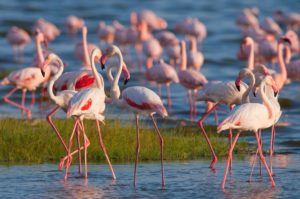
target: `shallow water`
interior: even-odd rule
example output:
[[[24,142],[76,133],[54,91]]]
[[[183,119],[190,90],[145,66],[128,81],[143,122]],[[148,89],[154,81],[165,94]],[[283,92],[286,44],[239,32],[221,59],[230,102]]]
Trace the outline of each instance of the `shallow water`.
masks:
[[[134,198],[172,198],[202,197],[227,198],[295,198],[300,194],[298,189],[300,152],[299,117],[300,113],[299,98],[299,83],[295,82],[285,86],[279,95],[290,105],[283,108],[282,122],[288,122],[291,126],[278,128],[276,140],[276,152],[275,179],[278,187],[274,189],[270,188],[266,174],[262,179],[256,173],[255,182],[250,184],[246,182],[249,173],[248,158],[244,160],[235,160],[233,175],[228,181],[228,192],[224,193],[220,189],[220,184],[223,172],[224,162],[217,165],[217,174],[212,174],[208,168],[209,161],[182,162],[166,163],[166,190],[160,191],[159,163],[141,164],[138,174],[138,185],[137,192],[133,191],[132,183],[133,165],[114,165],[119,178],[116,182],[112,182],[106,165],[90,165],[89,170],[89,181],[85,182],[83,178],[76,177],[76,168],[71,169],[72,175],[67,184],[63,182],[63,174],[57,170],[57,165],[44,165],[0,167],[0,198],[62,198],[93,198],[97,197],[117,198],[121,197]],[[127,1],[120,0],[108,1],[76,1],[68,0],[59,2],[55,1],[36,1],[4,0],[0,2],[0,70],[12,70],[30,65],[34,50],[33,42],[25,48],[24,64],[17,64],[13,62],[12,51],[5,39],[5,34],[11,25],[17,25],[29,30],[36,19],[43,16],[63,29],[62,35],[49,45],[67,64],[65,71],[75,70],[80,67],[80,62],[73,57],[73,49],[80,36],[73,38],[68,37],[63,28],[63,21],[66,16],[74,14],[84,18],[89,29],[89,41],[99,44],[95,32],[98,21],[103,20],[110,22],[115,19],[128,26],[130,12],[142,9],[152,9],[168,21],[170,30],[176,22],[187,16],[197,17],[206,24],[208,31],[208,36],[201,47],[205,57],[205,62],[202,71],[209,80],[226,80],[233,79],[239,70],[246,63],[236,60],[235,56],[241,38],[239,32],[234,23],[235,18],[241,9],[248,6],[257,6],[261,12],[261,17],[270,16],[272,11],[279,8],[289,11],[300,11],[300,4],[292,0],[278,1],[267,0],[262,3],[258,0],[248,1],[231,1],[227,0],[205,1],[180,0],[164,1],[141,1],[137,0]],[[172,85],[172,110],[169,110],[171,123],[167,123],[166,126],[175,126],[183,120],[189,120],[188,107],[185,90],[179,85]],[[132,78],[128,85],[146,85],[156,91],[156,86],[145,82],[143,74],[134,65],[130,66]],[[21,117],[20,111],[2,102],[0,106],[1,117]],[[113,107],[107,106],[107,117],[132,120],[132,116],[128,117],[127,112],[118,110]],[[37,106],[33,107],[34,117],[45,117],[49,105],[44,105],[44,111],[40,111]],[[0,87],[0,98],[12,88],[6,87]],[[203,103],[198,103],[198,112],[202,113],[204,109]],[[263,134],[265,142],[269,139],[269,133]],[[247,141],[254,142],[253,137],[246,137]],[[163,99],[166,104],[166,96],[163,88]],[[13,99],[20,100],[19,92]],[[221,118],[226,114],[219,111]],[[59,113],[59,117],[64,117],[64,113]],[[212,118],[206,121],[212,123]]]
[[[248,161],[234,159],[232,173],[228,175],[226,189],[222,192],[220,185],[223,173],[225,162],[220,162],[217,166],[217,172],[213,174],[207,166],[210,162],[204,161],[174,162],[165,164],[165,171],[166,185],[164,191],[161,190],[160,163],[152,163],[142,164],[138,167],[137,182],[137,188],[134,192],[133,183],[133,171],[134,165],[124,164],[118,164],[114,165],[117,177],[116,181],[111,180],[111,176],[107,165],[89,165],[89,177],[87,181],[77,173],[77,167],[72,165],[70,176],[66,183],[63,179],[64,173],[58,171],[56,165],[48,164],[41,165],[0,167],[0,197],[3,198],[107,198],[298,198],[300,193],[299,189],[300,171],[299,166],[300,156],[288,155],[275,156],[274,170],[276,174],[275,179],[277,187],[273,189],[270,185],[265,170],[263,170],[263,176],[260,177],[257,166],[250,184],[248,180],[250,169]]]

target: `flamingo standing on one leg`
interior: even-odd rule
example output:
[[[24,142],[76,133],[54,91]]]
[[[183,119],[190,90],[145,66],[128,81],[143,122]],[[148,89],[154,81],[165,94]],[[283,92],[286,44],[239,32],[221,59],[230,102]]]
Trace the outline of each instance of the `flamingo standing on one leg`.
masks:
[[[192,68],[187,69],[187,60],[186,49],[186,45],[184,41],[180,41],[181,51],[181,64],[178,73],[179,80],[181,85],[187,89],[190,107],[190,113],[191,117],[195,114],[196,116],[196,108],[195,99],[193,99],[193,93],[196,93],[202,86],[208,82],[205,76],[200,72],[199,71]]]
[[[164,141],[162,136],[154,119],[153,114],[158,113],[164,117],[169,116],[160,98],[156,93],[149,89],[145,87],[138,86],[128,87],[122,91],[122,97],[123,98],[119,99],[120,95],[120,90],[118,84],[122,68],[123,58],[121,52],[117,46],[111,45],[106,51],[101,58],[100,62],[103,66],[107,59],[112,56],[116,54],[119,61],[118,71],[113,80],[110,67],[107,71],[109,80],[112,86],[110,91],[113,102],[120,107],[124,107],[131,111],[135,114],[136,120],[136,131],[137,135],[136,140],[136,157],[134,173],[134,187],[136,187],[136,175],[138,160],[139,153],[140,149],[139,136],[139,115],[144,114],[149,115],[153,123],[160,140],[161,154],[161,163],[162,185],[163,188],[165,184],[164,181],[163,151]]]
[[[12,46],[14,54],[14,58],[17,60],[19,59],[17,58],[22,58],[23,52],[24,47],[31,41],[30,37],[28,33],[22,29],[15,26],[14,26],[10,28],[10,29],[7,33],[6,37],[11,46]]]
[[[101,78],[98,74],[97,70],[94,64],[92,64],[92,71],[97,83],[97,88],[91,88],[85,89],[76,93],[71,99],[68,105],[67,112],[67,116],[71,118],[71,116],[76,118],[76,123],[75,121],[74,130],[79,122],[82,127],[85,139],[85,143],[84,147],[85,151],[85,178],[87,178],[87,138],[85,134],[85,130],[83,122],[84,119],[91,119],[96,121],[100,143],[102,149],[104,153],[109,166],[112,173],[113,179],[116,179],[116,177],[104,144],[103,141],[100,128],[99,121],[103,123],[104,119],[105,103],[105,98],[106,98],[104,90],[104,86]],[[73,131],[69,141],[68,158],[68,163],[66,167],[66,172],[65,179],[67,179],[67,175],[71,162],[71,157],[72,159],[71,152],[72,140],[74,135],[74,131]],[[95,58],[99,59],[101,54],[98,48],[93,50],[91,57],[91,62],[94,63]]]
[[[276,96],[278,91],[276,85],[274,81],[270,76],[266,76],[262,82],[259,91],[262,98],[263,104],[257,103],[249,103],[243,104],[230,113],[222,123],[218,127],[218,133],[224,130],[231,129],[237,129],[238,131],[233,143],[229,150],[228,155],[227,164],[225,170],[224,177],[221,186],[224,190],[226,181],[229,165],[232,158],[232,153],[241,131],[249,130],[254,132],[256,137],[259,153],[260,158],[264,165],[268,173],[270,180],[272,186],[275,187],[275,183],[264,156],[262,150],[258,134],[258,130],[270,127],[274,122],[274,117],[275,117],[272,105],[270,101],[267,97],[263,90],[265,86],[272,86],[273,90]]]

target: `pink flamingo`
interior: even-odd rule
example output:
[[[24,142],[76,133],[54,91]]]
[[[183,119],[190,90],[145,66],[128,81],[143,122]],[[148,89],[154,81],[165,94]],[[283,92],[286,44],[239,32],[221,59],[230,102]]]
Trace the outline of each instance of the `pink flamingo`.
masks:
[[[263,30],[267,33],[274,36],[275,39],[277,36],[281,36],[283,32],[282,31],[282,30],[278,24],[270,17],[267,17],[259,24],[262,30]]]
[[[107,70],[108,77],[111,84],[112,85],[110,94],[114,103],[118,106],[126,108],[135,114],[136,120],[136,131],[137,135],[136,140],[136,157],[134,173],[134,187],[136,187],[136,175],[138,160],[139,153],[140,149],[139,136],[139,115],[142,114],[149,115],[153,123],[160,140],[161,154],[161,167],[162,183],[162,187],[164,187],[164,177],[163,154],[163,149],[164,141],[162,136],[158,128],[153,116],[155,113],[159,113],[163,117],[169,116],[160,98],[156,93],[149,89],[145,87],[137,86],[129,87],[123,90],[121,99],[119,99],[120,95],[120,90],[118,84],[122,68],[123,58],[121,52],[117,46],[111,45],[102,56],[100,60],[101,64],[105,64],[106,60],[116,54],[119,61],[118,69],[117,73],[113,79],[111,72],[112,67]]]
[[[275,20],[279,23],[286,25],[289,28],[287,29],[297,30],[300,26],[300,14],[298,13],[288,13],[284,12],[281,10],[276,10],[273,12],[273,16]]]
[[[270,76],[266,76],[262,82],[259,91],[262,98],[263,104],[259,103],[249,103],[243,104],[232,111],[218,127],[218,133],[225,130],[230,129],[237,129],[238,132],[228,153],[228,157],[223,180],[221,186],[224,190],[229,166],[232,159],[232,153],[241,131],[249,130],[255,133],[260,158],[264,165],[268,173],[270,180],[272,186],[275,187],[275,183],[273,179],[272,175],[267,164],[261,148],[260,139],[258,135],[258,130],[261,129],[267,128],[273,125],[274,121],[274,113],[272,105],[270,101],[267,97],[263,90],[265,86],[272,86],[272,87],[276,97],[278,91],[276,85],[274,81]]]
[[[175,26],[174,31],[182,33],[189,37],[194,37],[199,41],[201,42],[205,37],[206,39],[207,33],[206,26],[200,21],[196,18],[195,18],[188,17],[183,20],[176,23]]]
[[[237,26],[239,26],[242,31],[243,31],[258,25],[257,13],[252,11],[252,9],[246,8],[247,9],[243,9],[242,11],[237,17],[235,23],[236,21]]]
[[[291,43],[290,48],[292,52],[292,54],[299,53],[300,51],[300,47],[299,42],[300,44],[299,38],[296,32],[291,30],[289,30],[285,33],[284,37],[288,38],[289,39]]]
[[[147,26],[151,29],[155,29],[155,30],[168,28],[167,27],[167,22],[162,18],[156,15],[153,11],[149,10],[143,10],[139,12],[132,12],[130,18],[131,16],[131,24],[134,26],[138,26],[142,21],[146,22]]]
[[[14,26],[10,28],[6,35],[6,38],[13,49],[15,59],[21,58],[23,54],[23,50],[26,45],[31,41],[30,37],[28,33],[22,29],[15,26]]]
[[[195,99],[193,99],[192,94],[197,92],[203,85],[207,83],[207,79],[206,78],[203,74],[198,71],[191,68],[187,69],[187,62],[186,49],[186,45],[184,41],[180,41],[181,51],[181,64],[178,73],[179,80],[181,85],[187,89],[187,91],[190,107],[190,111],[191,117],[194,112],[196,115],[196,108]]]
[[[67,17],[65,21],[65,25],[68,33],[71,35],[72,35],[76,34],[78,30],[83,28],[84,24],[85,24],[83,19],[73,15],[71,15]]]
[[[143,42],[143,51],[147,58],[146,63],[147,68],[152,66],[153,64],[153,59],[158,59],[160,56],[162,52],[162,47],[160,45],[159,41],[154,38],[151,38]]]
[[[97,33],[100,40],[110,44],[114,42],[114,39],[115,31],[114,27],[107,25],[106,25],[104,21],[100,21],[98,25]]]
[[[41,18],[37,20],[33,27],[33,31],[37,31],[35,30],[40,29],[41,31],[45,36],[48,42],[49,41],[53,41],[56,37],[60,35],[60,30],[53,24],[49,22],[42,18]]]
[[[175,34],[169,31],[162,31],[158,33],[155,36],[155,37],[159,42],[162,47],[166,47],[170,45],[175,45],[179,44],[179,41]]]
[[[161,84],[165,84],[167,89],[168,105],[169,109],[171,106],[171,95],[170,84],[173,83],[179,83],[179,81],[177,73],[175,69],[170,65],[166,63],[161,59],[158,62],[153,65],[153,67],[147,69],[146,74],[147,72],[146,77],[150,77],[150,79],[155,81],[157,85],[158,89],[159,96],[161,95],[160,86]]]
[[[191,39],[190,37],[190,49],[187,54],[187,64],[188,68],[194,68],[196,70],[200,70],[204,62],[204,58],[203,54],[199,51],[197,49],[197,43],[196,39],[192,37]]]
[[[88,119],[95,120],[97,125],[98,132],[100,144],[110,168],[114,181],[116,177],[104,144],[103,141],[100,128],[99,121],[103,123],[104,119],[105,103],[105,98],[106,98],[104,90],[104,86],[101,78],[98,74],[97,70],[94,64],[92,64],[92,71],[95,77],[97,84],[97,88],[88,88],[78,92],[70,99],[67,109],[67,117],[75,117],[76,119],[73,132],[72,132],[69,143],[68,156],[68,162],[66,168],[66,172],[65,179],[67,179],[67,175],[71,162],[72,157],[71,152],[72,141],[74,134],[75,130],[77,127],[78,123],[81,123],[82,128],[85,139],[84,147],[85,151],[85,178],[87,178],[87,147],[89,143],[86,136],[83,121],[84,119]],[[99,60],[101,53],[97,48],[92,51],[91,62],[97,57]],[[121,63],[121,68],[123,65],[121,61]]]
[[[83,68],[87,69],[91,69],[91,65],[90,61],[89,56],[91,53],[93,49],[97,48],[98,47],[94,44],[90,43],[87,42],[87,33],[88,31],[86,26],[83,26],[82,29],[82,41],[76,44],[75,49],[75,55],[78,59],[82,61]],[[85,50],[86,49],[88,50]]]
[[[166,51],[165,51],[169,58],[169,63],[172,65],[178,64],[180,60],[181,55],[180,52],[180,44],[175,44],[177,45],[170,45],[166,47],[165,48]]]

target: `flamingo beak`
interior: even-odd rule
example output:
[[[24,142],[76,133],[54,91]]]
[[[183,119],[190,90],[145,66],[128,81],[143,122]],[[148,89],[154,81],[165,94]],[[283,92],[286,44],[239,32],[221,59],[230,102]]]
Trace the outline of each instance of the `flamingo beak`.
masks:
[[[41,69],[41,73],[43,77],[45,77],[45,73],[43,69]]]
[[[272,85],[272,88],[274,92],[274,97],[276,97],[277,96],[279,91],[276,85]]]
[[[122,68],[122,72],[125,77],[124,84],[125,86],[127,84],[130,79],[130,73],[128,69],[126,64],[124,63]]]
[[[240,78],[238,77],[235,82],[235,85],[238,91],[240,92]]]
[[[128,83],[129,79],[125,79],[124,81],[124,85],[126,85]]]
[[[105,54],[103,54],[100,59],[101,69],[104,70],[105,68],[105,64],[108,58],[107,57]]]

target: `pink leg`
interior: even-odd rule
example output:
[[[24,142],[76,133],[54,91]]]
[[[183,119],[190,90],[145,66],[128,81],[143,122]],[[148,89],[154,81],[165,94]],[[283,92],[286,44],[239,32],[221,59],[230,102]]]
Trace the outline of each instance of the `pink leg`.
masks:
[[[230,129],[229,132],[229,143],[231,149],[232,143],[232,129]],[[232,158],[230,161],[230,173],[232,169]]]
[[[64,179],[67,180],[68,176],[68,171],[72,161],[72,157],[70,152],[72,147],[72,140],[74,136],[75,132],[76,131],[78,122],[79,122],[78,119],[76,119],[73,130],[71,136],[69,140],[68,156],[68,161],[66,167],[65,175]]]
[[[116,180],[116,176],[113,168],[109,157],[105,146],[103,140],[102,136],[101,131],[100,125],[98,120],[96,120],[97,129],[98,129],[99,140],[101,148],[103,151],[107,162],[108,162],[110,170],[112,174],[114,180]]]
[[[85,129],[83,121],[81,121],[81,125],[83,133],[84,139],[84,151],[85,167],[85,178],[88,178],[88,174],[87,159],[87,152],[88,142],[90,142],[86,140],[88,140],[85,132]],[[80,152],[80,150],[77,151]]]
[[[228,155],[227,163],[226,166],[225,170],[224,175],[221,186],[223,190],[225,187],[226,179],[228,174],[228,170],[230,165],[230,162],[232,158],[232,153],[235,145],[237,141],[240,134],[240,132],[238,132],[234,140],[232,145],[229,150]]]
[[[156,123],[153,117],[153,115],[150,115],[152,121],[154,125],[156,131],[158,135],[160,140],[161,154],[161,171],[162,183],[162,187],[163,189],[165,185],[164,178],[164,169],[163,154],[164,141],[162,136]]]
[[[161,85],[159,84],[157,84],[157,88],[158,92],[157,90],[159,97],[161,97]]]
[[[272,125],[271,139],[270,148],[270,171],[272,174],[273,175],[274,175],[273,170],[273,157],[274,149],[275,133],[275,125]]]
[[[23,111],[27,112],[28,118],[29,120],[31,117],[31,110],[27,108],[26,108],[20,104],[17,103],[9,99],[9,98],[12,94],[18,90],[18,87],[17,89],[16,87],[12,89],[8,94],[4,96],[3,100],[7,103],[20,109]]]
[[[189,90],[187,91],[188,97],[190,108],[190,116],[192,120],[193,110],[193,102],[191,92],[191,90]]]
[[[35,91],[32,91],[32,94],[31,105],[32,107],[35,103]]]
[[[80,144],[80,133],[79,126],[77,126],[76,132],[77,136],[77,140],[78,154],[78,173],[81,174],[81,167],[82,169],[81,164],[81,152],[80,147],[81,149]]]
[[[134,176],[134,188],[136,188],[136,174],[138,162],[139,153],[140,149],[139,134],[139,116],[140,115],[136,114],[136,157],[135,161]]]
[[[261,130],[259,130],[258,135],[260,140],[260,144],[262,148],[262,141],[261,134]],[[260,176],[262,176],[262,163],[260,159]]]
[[[26,90],[22,90],[21,104],[21,105],[23,108],[22,113],[22,117],[24,113],[25,104]]]
[[[214,171],[215,169],[215,165],[217,162],[217,157],[214,151],[210,141],[205,130],[203,126],[203,122],[206,117],[218,106],[218,103],[216,104],[209,110],[204,114],[203,115],[198,122],[198,126],[199,125],[206,140],[209,146],[213,157],[212,161],[210,165],[210,169],[211,167]]]
[[[255,134],[258,147],[259,151],[259,155],[261,160],[262,161],[269,176],[272,187],[275,187],[275,181],[274,183],[273,177],[266,162],[265,158],[263,154],[261,146],[259,137],[257,131]]]
[[[251,182],[254,169],[254,167],[256,163],[256,158],[258,154],[258,147],[256,151],[255,157],[252,163],[250,177],[249,178],[249,182]]]
[[[166,84],[168,99],[168,108],[171,108],[171,95],[170,84]]]

